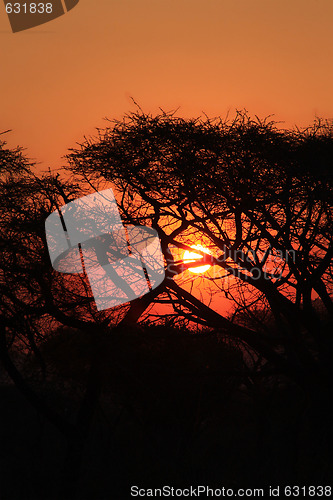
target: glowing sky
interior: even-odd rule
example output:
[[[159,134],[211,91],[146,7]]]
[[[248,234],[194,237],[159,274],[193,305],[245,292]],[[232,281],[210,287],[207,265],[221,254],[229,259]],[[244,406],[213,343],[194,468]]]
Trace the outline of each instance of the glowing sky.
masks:
[[[131,95],[145,111],[157,112],[159,107],[168,110],[180,107],[179,115],[196,117],[204,112],[211,116],[222,115],[244,107],[252,114],[262,116],[273,114],[287,126],[311,124],[315,115],[333,118],[333,0],[81,0],[78,6],[66,15],[40,27],[12,35],[3,4],[0,5],[0,40],[1,62],[0,97],[1,101],[0,130],[14,129],[7,139],[11,146],[19,144],[28,148],[28,154],[42,163],[41,168],[61,166],[61,156],[85,135],[93,134],[95,127],[104,125],[103,116],[120,118],[126,111],[134,110]]]

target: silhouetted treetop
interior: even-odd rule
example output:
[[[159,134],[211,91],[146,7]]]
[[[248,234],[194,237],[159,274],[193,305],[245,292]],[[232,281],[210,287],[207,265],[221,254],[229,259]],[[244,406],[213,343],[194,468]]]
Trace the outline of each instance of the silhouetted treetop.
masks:
[[[301,339],[304,331],[308,331],[323,353],[327,347],[327,340],[317,327],[320,323],[312,303],[313,296],[319,296],[329,314],[333,315],[332,290],[333,225],[331,176],[324,174],[330,167],[330,155],[333,145],[333,126],[328,122],[317,120],[311,128],[286,130],[270,119],[253,119],[245,112],[239,112],[233,120],[213,119],[184,119],[167,112],[154,116],[140,112],[125,116],[123,120],[114,122],[68,155],[69,171],[97,189],[107,182],[117,191],[119,209],[125,223],[150,225],[159,232],[167,268],[173,267],[179,277],[188,268],[177,257],[173,249],[184,250],[200,240],[211,252],[211,256],[203,255],[198,264],[210,262],[221,273],[213,278],[215,293],[222,291],[230,294],[240,310],[246,310],[253,304],[267,305],[284,335],[297,335]],[[177,287],[179,283],[174,273],[165,284],[178,298],[178,313],[188,314],[189,299],[180,298],[182,293]],[[304,344],[298,354],[311,365],[314,359]],[[200,307],[192,305],[191,316],[200,317]],[[209,322],[207,316],[200,321]],[[304,337],[301,343],[309,342]]]

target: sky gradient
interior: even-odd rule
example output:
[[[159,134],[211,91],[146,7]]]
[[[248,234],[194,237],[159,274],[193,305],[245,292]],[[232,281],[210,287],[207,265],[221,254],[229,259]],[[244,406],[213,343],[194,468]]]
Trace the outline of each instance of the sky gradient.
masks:
[[[40,169],[55,168],[64,163],[61,157],[86,135],[93,135],[96,127],[105,127],[104,117],[119,118],[135,108],[131,100],[131,95],[146,112],[157,112],[159,107],[168,110],[180,107],[178,114],[187,117],[200,115],[204,112],[211,116],[231,114],[237,109],[245,108],[261,117],[272,114],[287,127],[309,125],[316,116],[333,118],[333,4],[332,0],[88,0],[81,0],[78,6],[64,16],[37,28],[12,35],[3,4],[0,4],[1,98],[0,131],[12,129],[5,137],[10,146],[21,145],[27,148],[27,154],[40,162]]]

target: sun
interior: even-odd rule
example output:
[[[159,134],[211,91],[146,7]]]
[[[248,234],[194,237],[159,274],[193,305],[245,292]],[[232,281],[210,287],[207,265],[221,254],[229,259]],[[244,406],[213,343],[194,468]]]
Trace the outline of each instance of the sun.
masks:
[[[188,250],[187,249],[184,253],[183,258],[183,262],[186,264],[190,263],[202,258],[202,255],[195,252],[192,252]],[[211,266],[210,264],[205,264],[205,265],[198,267],[193,267],[188,268],[189,271],[196,274],[201,274],[207,271]],[[207,254],[211,255],[211,253],[208,249],[203,247],[203,246],[199,244],[197,245],[191,245],[191,248],[202,251],[203,252]]]

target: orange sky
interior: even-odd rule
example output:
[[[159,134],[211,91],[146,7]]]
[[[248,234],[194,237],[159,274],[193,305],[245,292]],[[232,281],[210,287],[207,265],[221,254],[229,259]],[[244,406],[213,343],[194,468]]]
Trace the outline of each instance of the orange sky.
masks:
[[[0,130],[14,129],[7,139],[11,146],[19,144],[28,148],[28,154],[42,163],[42,168],[61,166],[61,156],[85,135],[93,134],[95,126],[104,126],[103,116],[120,118],[125,112],[135,109],[129,97],[134,97],[145,111],[157,112],[159,106],[166,110],[180,107],[179,114],[186,116],[200,115],[203,111],[212,116],[246,107],[251,114],[265,115],[273,114],[288,126],[310,124],[316,115],[333,118],[333,0],[82,0],[71,12],[41,27],[12,35],[3,4],[0,4],[1,98]]]

